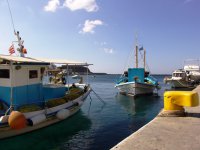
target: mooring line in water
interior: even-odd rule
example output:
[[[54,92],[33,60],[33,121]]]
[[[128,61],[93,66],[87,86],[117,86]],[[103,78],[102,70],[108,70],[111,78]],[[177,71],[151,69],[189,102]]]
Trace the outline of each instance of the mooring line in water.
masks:
[[[90,95],[88,95],[90,99],[90,103],[88,111],[88,115],[89,114],[92,102],[92,99]]]
[[[98,99],[104,104],[106,104],[104,100],[91,88],[91,92],[92,90],[93,92]]]

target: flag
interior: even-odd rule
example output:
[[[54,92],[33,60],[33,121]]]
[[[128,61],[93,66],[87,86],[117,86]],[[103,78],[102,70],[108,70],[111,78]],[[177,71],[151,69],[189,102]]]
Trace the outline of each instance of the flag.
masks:
[[[27,54],[27,51],[24,47],[22,50],[22,53]]]
[[[9,49],[10,56],[11,55],[14,53],[15,53],[14,45],[12,44]]]
[[[144,50],[143,46],[139,48],[139,51]]]

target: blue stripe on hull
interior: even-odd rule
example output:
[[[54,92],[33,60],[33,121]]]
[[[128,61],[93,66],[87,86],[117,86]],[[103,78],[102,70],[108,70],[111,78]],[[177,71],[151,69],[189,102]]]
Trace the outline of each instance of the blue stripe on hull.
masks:
[[[57,98],[64,97],[65,96],[66,88],[64,87],[58,87],[54,88],[50,87],[43,87],[44,100],[54,99]]]
[[[42,86],[42,85],[40,82],[39,84],[27,85],[25,86],[13,87],[13,101],[14,105],[18,107],[19,106],[26,104],[39,103],[43,101]],[[1,85],[0,90],[0,99],[4,101],[10,105],[10,98],[11,88],[9,87],[2,87]]]

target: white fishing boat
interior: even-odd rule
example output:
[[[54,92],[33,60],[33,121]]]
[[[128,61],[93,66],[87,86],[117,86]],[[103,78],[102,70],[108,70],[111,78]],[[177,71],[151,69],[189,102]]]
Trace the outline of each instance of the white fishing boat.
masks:
[[[184,88],[193,87],[193,86],[189,81],[189,77],[186,72],[187,71],[185,71],[181,69],[177,69],[179,70],[175,70],[172,74],[172,77],[165,77],[164,80],[165,83],[170,83],[173,89],[174,88]]]
[[[176,70],[173,72],[171,77],[165,77],[164,80],[165,83],[170,83],[173,89],[174,88],[193,88],[197,86],[200,82],[200,71],[199,60],[186,60],[183,69],[180,69]],[[195,62],[197,63],[194,63]]]
[[[82,77],[79,75],[74,75],[73,74],[72,79],[80,79]]]
[[[125,71],[123,75],[121,76],[119,80],[115,86],[120,92],[121,93],[127,95],[134,96],[146,94],[153,94],[154,90],[159,88],[159,85],[157,80],[150,75],[148,74],[150,73],[145,70],[146,65],[145,58],[146,50],[142,48],[139,49],[143,51],[143,56],[144,56],[143,60],[144,66],[139,68],[138,65],[138,47],[136,44],[135,53],[135,68],[128,68],[128,71]]]
[[[23,50],[24,46],[20,36],[18,31],[16,34],[18,41],[19,47],[18,49],[20,56],[6,55],[0,55],[0,139],[14,136],[29,132],[40,128],[48,126],[55,123],[63,120],[71,116],[77,112],[81,107],[91,90],[90,86],[87,84],[75,84],[75,86],[67,86],[67,87],[63,84],[53,82],[44,84],[42,80],[45,75],[48,75],[48,68],[50,64],[80,65],[84,66],[88,66],[87,63],[64,60],[56,59],[40,59],[36,58],[26,57]],[[68,80],[67,83],[69,85]]]
[[[189,77],[191,81],[196,82],[196,81],[200,81],[200,62],[199,64],[200,60],[198,59],[189,59],[185,61],[184,62],[184,69]]]

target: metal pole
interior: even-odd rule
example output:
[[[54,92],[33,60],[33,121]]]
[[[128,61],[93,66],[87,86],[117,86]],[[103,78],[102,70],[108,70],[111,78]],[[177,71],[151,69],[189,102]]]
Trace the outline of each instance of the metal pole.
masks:
[[[19,31],[16,31],[18,32],[14,34],[17,36],[19,48],[20,57],[24,57],[24,53],[22,52],[24,47],[23,45],[23,41],[22,41],[20,36],[19,35]]]
[[[135,68],[138,68],[138,46],[136,44],[135,55],[135,59],[136,65],[135,63]]]
[[[68,63],[67,65],[67,80],[68,90],[68,94],[70,92],[69,87],[69,72]]]
[[[144,48],[144,69],[145,71],[146,63],[146,50]]]
[[[10,15],[13,28],[15,34],[15,28],[12,14],[10,6],[9,1],[7,0],[7,2],[9,10]]]
[[[11,70],[10,78],[11,84],[10,98],[10,109],[11,107],[10,112],[11,112],[13,108],[13,63],[11,60],[10,64]]]
[[[89,84],[88,81],[89,83],[88,78],[88,63],[87,65],[87,82],[85,83]]]

